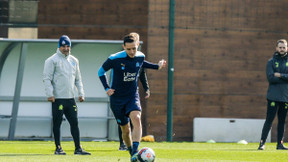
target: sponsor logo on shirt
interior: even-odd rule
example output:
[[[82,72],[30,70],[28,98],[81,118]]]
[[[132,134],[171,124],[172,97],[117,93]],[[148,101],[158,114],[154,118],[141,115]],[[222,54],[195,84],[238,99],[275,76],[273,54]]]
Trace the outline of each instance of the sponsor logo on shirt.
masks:
[[[136,78],[136,73],[131,73],[128,72],[124,73],[124,76],[123,81],[127,82],[132,81],[134,81]]]

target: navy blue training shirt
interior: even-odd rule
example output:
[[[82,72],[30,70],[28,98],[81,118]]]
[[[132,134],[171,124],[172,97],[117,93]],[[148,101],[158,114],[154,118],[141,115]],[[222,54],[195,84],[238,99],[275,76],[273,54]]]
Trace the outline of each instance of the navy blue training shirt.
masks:
[[[113,96],[129,96],[133,95],[138,92],[138,74],[141,68],[141,67],[146,68],[154,69],[158,69],[160,67],[156,64],[155,64],[145,61],[145,56],[142,52],[138,51],[137,51],[135,56],[134,58],[130,58],[125,51],[124,49],[123,51],[110,55],[110,56],[103,64],[100,68],[98,72],[98,75],[106,91],[111,88],[111,89],[115,89]],[[109,85],[107,81],[106,75],[106,71],[110,70],[111,68],[111,84]]]

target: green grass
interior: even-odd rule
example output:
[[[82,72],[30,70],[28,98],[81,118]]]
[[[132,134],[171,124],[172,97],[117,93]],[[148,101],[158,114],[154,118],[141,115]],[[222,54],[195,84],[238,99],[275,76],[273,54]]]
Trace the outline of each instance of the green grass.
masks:
[[[288,151],[282,151],[276,150],[276,143],[267,143],[265,151],[257,151],[258,143],[250,143],[246,145],[234,143],[204,143],[182,142],[174,142],[170,143],[166,142],[158,142],[152,143],[146,142],[142,142],[140,147],[150,147],[156,152],[156,162],[183,162],[198,161],[202,162],[211,161],[226,161],[224,162],[233,161],[278,161],[288,161]],[[25,161],[33,162],[38,161],[51,161],[55,162],[59,161],[64,162],[90,162],[130,162],[130,157],[127,151],[118,151],[119,143],[117,142],[81,142],[84,149],[92,153],[92,156],[81,156],[73,155],[74,147],[73,142],[62,142],[62,146],[67,154],[66,156],[53,155],[55,146],[53,141],[0,141],[0,162],[5,161],[9,162],[14,161],[16,162]]]

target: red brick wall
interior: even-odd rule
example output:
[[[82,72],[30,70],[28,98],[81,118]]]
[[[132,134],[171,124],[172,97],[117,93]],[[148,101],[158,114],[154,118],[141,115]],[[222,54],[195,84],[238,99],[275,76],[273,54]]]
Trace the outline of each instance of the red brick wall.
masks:
[[[268,84],[266,80],[265,71],[266,63],[274,51],[275,40],[282,38],[287,38],[288,12],[287,8],[288,2],[284,0],[274,1],[250,1],[234,0],[230,1],[216,0],[178,0],[175,6],[175,17],[174,86],[174,101],[173,140],[178,141],[193,141],[193,118],[198,117],[247,118],[264,119],[266,112],[266,92]],[[96,39],[119,40],[127,33],[134,31],[140,33],[141,39],[144,43],[142,49],[147,55],[148,61],[155,62],[163,58],[168,60],[168,48],[169,0],[137,0],[110,1],[100,0],[88,0],[84,2],[73,0],[41,0],[39,4],[39,13],[38,20],[39,38],[58,38],[63,34],[67,34],[73,39]],[[160,71],[147,70],[151,91],[151,99],[142,101],[144,109],[143,115],[144,135],[153,134],[158,142],[166,140],[167,90],[167,68]],[[277,121],[275,120],[272,131],[272,140],[276,140],[276,127]]]
[[[175,18],[174,85],[174,102],[173,139],[177,141],[193,141],[193,120],[195,117],[232,118],[247,118],[264,119],[266,114],[266,92],[268,84],[266,79],[265,68],[267,60],[271,57],[275,49],[275,40],[282,38],[287,38],[287,30],[288,20],[285,18],[288,13],[284,6],[288,5],[288,1],[281,0],[276,3],[273,1],[248,1],[234,0],[230,1],[216,0],[182,0],[175,3]],[[156,0],[150,0],[149,7],[148,50],[149,58],[152,60],[163,58],[168,59],[168,35],[169,13],[169,0],[160,1]],[[167,90],[167,73],[161,74],[150,70],[149,75],[151,87],[152,97],[148,102],[147,125],[149,125],[148,134],[154,134],[157,140],[166,140]],[[277,121],[275,120],[272,131],[272,140],[275,141],[276,137],[276,125]]]

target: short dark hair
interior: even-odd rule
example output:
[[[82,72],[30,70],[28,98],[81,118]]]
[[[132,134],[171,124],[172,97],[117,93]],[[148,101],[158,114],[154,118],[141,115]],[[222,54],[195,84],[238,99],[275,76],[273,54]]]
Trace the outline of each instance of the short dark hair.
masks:
[[[277,40],[276,46],[277,48],[279,43],[283,43],[286,44],[287,47],[287,41],[284,39],[281,39]]]
[[[137,37],[136,39],[135,35],[131,34],[127,34],[129,35],[124,36],[123,41],[124,46],[126,43],[132,43],[137,41]]]

